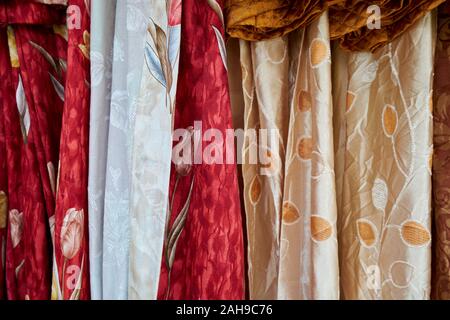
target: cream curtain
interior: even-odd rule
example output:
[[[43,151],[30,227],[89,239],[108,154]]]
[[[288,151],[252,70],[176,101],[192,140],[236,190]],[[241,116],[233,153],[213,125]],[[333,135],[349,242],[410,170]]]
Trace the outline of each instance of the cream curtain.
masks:
[[[136,115],[133,132],[132,168],[131,175],[130,213],[131,227],[129,285],[128,290],[129,298],[144,300],[157,298],[159,281],[168,207],[169,189],[172,149],[172,132],[176,90],[177,86],[181,27],[181,22],[177,18],[181,19],[181,0],[168,2],[169,6],[163,1],[153,4],[148,21],[148,32],[145,38],[145,64],[143,69],[140,92],[137,102]],[[163,32],[166,42],[160,41],[160,35],[156,32]]]
[[[346,299],[428,299],[430,294],[431,258],[431,202],[432,116],[431,103],[435,32],[435,18],[429,13],[399,38],[374,53],[346,53],[337,47],[333,54],[335,126],[337,175],[341,298]]]
[[[252,43],[244,41],[240,43],[244,99],[245,103],[244,126],[247,133],[243,150],[243,177],[248,239],[249,289],[251,299],[337,299],[339,294],[338,283],[336,216],[332,131],[331,74],[328,26],[328,18],[326,13],[308,27],[283,37],[265,41]],[[261,140],[256,143],[251,137],[251,129],[274,129],[278,134],[278,149],[269,138],[267,144]],[[256,148],[269,161],[264,164],[249,164]]]
[[[249,294],[252,299],[429,299],[431,286],[431,169],[433,149],[432,138],[432,87],[436,23],[434,14],[428,13],[394,41],[374,52],[347,52],[329,40],[327,12],[307,27],[278,38],[256,42],[240,40],[244,108],[234,106],[236,123],[243,122],[246,133],[243,148],[243,189],[247,226]],[[271,140],[252,139],[251,129],[276,129],[278,146]],[[250,164],[255,148],[261,151],[259,164]],[[261,158],[269,160],[266,164]]]

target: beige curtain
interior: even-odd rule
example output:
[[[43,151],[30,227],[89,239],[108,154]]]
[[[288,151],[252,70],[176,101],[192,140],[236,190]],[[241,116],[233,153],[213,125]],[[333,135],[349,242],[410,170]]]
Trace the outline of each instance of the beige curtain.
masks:
[[[432,116],[431,104],[433,65],[435,37],[435,22],[432,14],[428,14],[397,39],[374,53],[347,53],[337,47],[333,55],[333,94],[335,113],[334,123],[336,148],[336,170],[337,182],[341,299],[428,299],[430,295],[431,257],[431,202]]]
[[[243,153],[244,163],[243,168],[244,196],[247,219],[249,280],[250,299],[335,299],[339,297],[336,230],[336,215],[332,131],[331,80],[331,58],[329,45],[328,18],[326,13],[308,27],[294,32],[289,35],[271,40],[251,43],[242,40],[240,44],[244,100],[245,104],[244,127],[247,133],[253,129],[276,129],[278,145],[277,149],[269,138],[267,143],[261,139],[255,142],[249,133],[244,143]],[[257,146],[262,155],[259,164],[249,164]]]

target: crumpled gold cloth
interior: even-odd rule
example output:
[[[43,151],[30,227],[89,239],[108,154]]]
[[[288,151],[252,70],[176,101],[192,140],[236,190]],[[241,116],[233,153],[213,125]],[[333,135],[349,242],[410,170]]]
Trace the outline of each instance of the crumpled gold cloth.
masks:
[[[374,51],[397,38],[405,32],[410,27],[427,13],[435,8],[446,0],[380,0],[376,1],[358,0],[352,0],[334,4],[329,10],[330,24],[330,35],[331,39],[339,39],[340,45],[343,48],[350,51]],[[381,29],[369,29],[367,25],[368,17],[374,13],[366,9],[372,5],[377,5],[380,9],[380,15]]]
[[[225,12],[227,31],[230,36],[251,41],[266,40],[282,36],[296,29],[306,27],[324,11],[329,9],[330,29],[331,39],[338,39],[342,48],[351,51],[374,51],[397,38],[428,12],[435,8],[445,0],[332,0],[312,0],[308,1],[288,0],[226,0]],[[367,25],[368,19],[373,13],[367,9],[372,5],[377,5],[380,9],[381,29],[369,29]]]
[[[227,0],[225,6],[225,13],[227,20],[226,24],[228,34],[234,37],[246,40],[253,41],[271,39],[282,36],[296,29],[304,27],[308,25],[318,17],[331,4],[342,2],[344,0],[312,0],[308,1],[288,0]]]

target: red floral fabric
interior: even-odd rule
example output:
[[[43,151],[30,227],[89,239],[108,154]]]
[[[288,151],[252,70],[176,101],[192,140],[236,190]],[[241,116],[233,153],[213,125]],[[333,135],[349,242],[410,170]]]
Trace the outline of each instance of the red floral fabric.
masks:
[[[63,69],[54,69],[49,60],[65,62],[65,40],[54,31],[53,25],[65,20],[60,9],[51,10],[43,5],[11,0],[0,3],[0,97],[2,112],[0,119],[2,132],[0,140],[1,160],[2,172],[0,178],[0,192],[4,192],[7,205],[7,229],[0,232],[2,242],[6,240],[5,272],[6,292],[1,294],[9,299],[46,299],[50,298],[51,274],[51,247],[50,222],[54,214],[55,193],[54,168],[58,160],[62,108],[63,104],[55,90],[54,84],[64,81]],[[0,290],[5,287],[0,276]]]
[[[178,171],[172,168],[170,195],[172,203],[168,235],[164,249],[159,291],[159,299],[244,299],[244,263],[243,234],[236,165],[210,164],[195,164],[191,169],[183,168]],[[175,128],[186,128],[194,126],[194,121],[201,121],[203,132],[212,127],[221,131],[225,138],[225,129],[232,129],[231,114],[226,65],[220,50],[224,27],[220,11],[209,6],[207,1],[182,0],[182,26],[180,63],[176,102]],[[182,230],[180,236],[175,242],[177,231]],[[202,151],[210,143],[204,142]],[[185,220],[183,225],[183,219],[175,219],[183,215]],[[183,212],[183,207],[188,208],[187,212]]]
[[[88,173],[88,155],[90,84],[90,68],[89,55],[90,41],[89,30],[90,26],[89,7],[89,1],[79,0],[68,1],[69,6],[74,5],[81,9],[78,13],[74,10],[73,14],[80,14],[80,28],[68,28],[68,66],[65,93],[65,98],[60,147],[60,172],[55,217],[55,250],[54,284],[52,298],[76,300],[90,298],[89,281],[88,228],[87,195]]]

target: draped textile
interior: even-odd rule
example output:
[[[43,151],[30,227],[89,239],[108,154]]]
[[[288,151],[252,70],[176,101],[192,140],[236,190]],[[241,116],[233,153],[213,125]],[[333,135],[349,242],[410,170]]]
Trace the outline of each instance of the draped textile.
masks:
[[[313,0],[309,1],[285,0],[227,0],[225,7],[227,33],[234,37],[250,41],[256,41],[283,36],[296,29],[305,27],[311,23],[316,19],[331,5],[335,3],[343,2],[343,0]]]
[[[434,118],[434,147],[433,170],[433,200],[435,229],[433,240],[434,251],[433,270],[433,299],[450,300],[450,215],[449,199],[450,195],[449,174],[450,165],[448,160],[450,137],[450,120],[448,113],[450,105],[450,3],[448,2],[439,9],[437,40],[435,60],[435,68],[433,112]]]
[[[216,157],[217,162],[196,164],[190,167],[171,167],[169,222],[165,240],[158,298],[163,299],[242,299],[244,295],[244,266],[242,229],[237,177],[235,164],[222,164]],[[175,129],[187,129],[195,125],[194,121],[202,121],[203,146],[198,147],[200,153],[211,154],[215,143],[225,149],[225,141],[217,140],[217,135],[207,136],[208,128],[216,128],[225,138],[225,130],[232,127],[225,58],[224,53],[223,33],[224,27],[220,18],[221,13],[208,5],[207,1],[183,0],[182,4],[180,64],[175,109]],[[180,142],[180,137],[174,135],[175,142]],[[216,152],[219,157],[225,157],[224,153]],[[197,136],[201,132],[197,130],[192,134]],[[181,140],[188,144],[189,140]],[[232,147],[227,152],[233,152]]]
[[[116,28],[114,34],[111,99],[108,138],[104,214],[103,247],[103,299],[127,299],[129,290],[129,254],[131,234],[130,227],[130,199],[133,135],[133,127],[135,122],[137,102],[139,97],[142,74],[145,67],[144,53],[145,39],[147,32],[148,20],[151,15],[152,2],[140,0],[125,0],[117,2],[115,17]]]
[[[362,0],[322,0],[302,1],[290,0],[286,1],[276,0],[255,1],[251,0],[227,0],[225,14],[227,25],[227,32],[233,37],[251,41],[271,39],[285,35],[294,30],[308,26],[325,10],[329,9],[330,39],[339,39],[340,45],[348,51],[374,51],[392,41],[401,35],[419,19],[446,0],[407,0],[403,1],[385,0],[372,1]],[[379,28],[367,25],[373,23],[377,18],[381,23]]]
[[[3,169],[0,175],[0,244],[2,248],[2,265],[5,269],[5,278],[0,277],[0,295],[10,299],[50,299],[52,243],[50,228],[54,217],[56,167],[58,162],[59,140],[63,102],[60,98],[59,87],[65,78],[64,71],[60,66],[65,64],[67,45],[63,37],[63,29],[57,25],[64,22],[64,11],[60,7],[52,8],[39,4],[11,0],[0,3],[0,96],[2,112],[0,129],[0,163]]]
[[[429,12],[446,0],[406,0],[402,1],[392,0],[380,0],[376,1],[356,0],[339,2],[330,7],[330,33],[332,39],[338,39],[342,48],[351,51],[373,51],[382,47],[396,39],[408,30],[412,25]],[[371,18],[377,18],[380,22],[380,28],[374,26],[368,27],[368,25],[374,22]],[[375,6],[379,9],[377,13]]]
[[[243,163],[244,195],[247,220],[250,299],[337,299],[339,295],[337,264],[336,212],[333,150],[330,53],[327,14],[325,13],[307,28],[298,30],[285,37],[254,43],[241,41],[241,60],[245,106],[244,125],[247,134],[243,149]],[[277,152],[272,143],[266,145],[260,136],[258,142],[251,139],[251,131],[257,129],[275,129],[278,133],[279,145]],[[260,152],[268,154],[268,163],[251,163],[251,152],[255,153],[256,143]],[[263,172],[267,167],[270,172]]]
[[[89,251],[91,290],[91,299],[96,300],[101,300],[103,296],[103,245],[104,203],[109,122],[111,96],[113,49],[115,19],[110,18],[115,16],[117,0],[108,1],[92,1],[91,16],[91,44],[90,48],[91,76],[89,151],[88,199],[89,209]]]
[[[141,87],[137,101],[135,122],[133,128],[133,134],[130,207],[131,232],[129,267],[129,280],[128,293],[130,299],[156,299],[157,297],[167,216],[172,148],[172,132],[180,53],[181,18],[182,0],[173,0],[166,3],[162,1],[151,6],[151,15],[147,17],[147,34],[145,40],[145,64],[142,72]]]
[[[428,299],[430,295],[431,255],[431,181],[432,121],[431,100],[435,34],[434,15],[428,14],[399,38],[374,53],[347,53],[337,47],[333,54],[333,95],[335,115],[334,119],[336,158],[336,175],[338,214],[341,299]]]
[[[87,197],[88,177],[89,124],[90,80],[90,8],[89,1],[79,0],[68,0],[69,6],[77,6],[68,10],[69,14],[68,22],[75,18],[77,27],[68,27],[67,70],[67,76],[64,94],[64,108],[61,134],[59,171],[55,214],[54,239],[54,259],[53,272],[52,299],[86,300],[90,298],[89,261],[88,218],[88,201]]]

